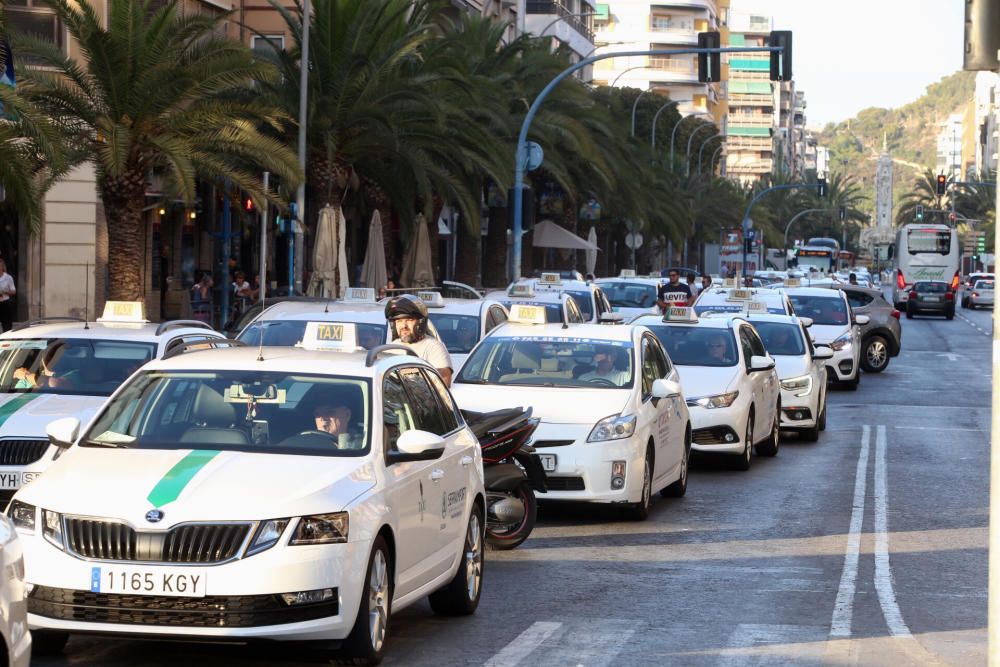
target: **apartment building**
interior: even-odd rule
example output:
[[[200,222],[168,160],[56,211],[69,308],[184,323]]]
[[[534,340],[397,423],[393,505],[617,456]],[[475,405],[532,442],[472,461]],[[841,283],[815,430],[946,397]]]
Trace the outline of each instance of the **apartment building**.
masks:
[[[666,0],[659,2],[640,2],[633,0],[615,0],[605,5],[599,4],[595,25],[596,42],[602,53],[645,50],[690,48],[697,45],[697,33],[707,31],[721,31],[723,45],[728,39],[729,0]],[[724,126],[727,109],[722,85],[698,83],[697,56],[691,55],[616,57],[595,63],[594,84],[654,90],[679,101],[678,110],[682,115],[701,114],[708,116],[720,127]]]
[[[955,113],[939,124],[939,130],[936,141],[936,173],[947,175],[949,179],[954,178],[960,181],[963,175],[962,162],[962,141],[964,129],[964,113]]]
[[[781,126],[782,100],[793,92],[792,83],[778,84],[770,82],[769,53],[740,53],[730,55],[727,94],[729,113],[727,131],[727,176],[745,182],[753,182],[772,173],[775,166],[775,135]],[[736,47],[760,47],[768,45],[772,24],[772,18],[757,14],[731,12],[729,45]],[[782,163],[786,159],[779,153]]]
[[[524,4],[521,27],[521,32],[540,36],[551,37],[554,41],[568,46],[572,54],[571,61],[576,62],[592,55],[595,50],[595,36],[594,29],[595,21],[600,13],[594,0],[522,0]],[[584,81],[590,81],[592,77],[592,66],[588,66],[577,72],[577,76]]]

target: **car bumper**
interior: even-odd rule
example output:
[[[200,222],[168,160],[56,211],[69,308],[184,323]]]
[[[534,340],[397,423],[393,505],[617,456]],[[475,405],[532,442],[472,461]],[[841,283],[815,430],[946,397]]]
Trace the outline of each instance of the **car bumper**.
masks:
[[[123,635],[172,636],[209,639],[261,639],[319,641],[344,639],[352,628],[360,602],[371,541],[332,545],[287,547],[282,545],[246,558],[217,565],[204,565],[205,598],[91,592],[90,583],[93,569],[136,566],[177,570],[192,567],[187,565],[89,561],[71,556],[35,536],[21,539],[25,547],[26,577],[29,587],[28,622],[31,629]],[[331,600],[310,605],[286,605],[279,594],[330,588],[337,591]]]
[[[857,351],[853,343],[838,351],[834,351],[834,356],[830,359],[826,361],[827,376],[829,380],[842,382],[853,380],[859,371],[859,367],[857,355]]]
[[[535,433],[532,444],[540,456],[555,455],[555,469],[547,472],[547,492],[537,496],[540,501],[577,501],[603,503],[632,503],[641,501],[644,460],[648,436],[638,433],[629,438],[600,442],[586,442],[594,425],[551,424],[542,422]],[[613,488],[612,469],[614,462],[625,462],[624,484],[621,488]]]
[[[705,453],[742,454],[745,448],[744,439],[746,428],[746,412],[744,408],[735,404],[727,408],[708,409],[698,406],[688,406],[692,427],[692,450]]]
[[[916,300],[908,302],[908,308],[915,312],[924,313],[930,313],[934,312],[943,313],[954,307],[954,301],[931,302]]]

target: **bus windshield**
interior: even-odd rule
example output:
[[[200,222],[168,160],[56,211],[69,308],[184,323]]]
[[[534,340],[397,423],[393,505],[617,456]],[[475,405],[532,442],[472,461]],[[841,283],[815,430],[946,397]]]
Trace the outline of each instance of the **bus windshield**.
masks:
[[[950,229],[918,229],[908,229],[907,240],[907,249],[910,254],[927,253],[947,255],[951,252],[951,237],[952,233]]]

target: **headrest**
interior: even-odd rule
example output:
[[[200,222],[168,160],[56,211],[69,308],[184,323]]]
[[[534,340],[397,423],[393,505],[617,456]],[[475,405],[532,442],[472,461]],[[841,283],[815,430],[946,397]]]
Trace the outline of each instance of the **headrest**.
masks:
[[[545,358],[540,361],[541,366],[540,370],[553,372],[559,370],[559,364],[558,359],[552,358]]]
[[[236,420],[236,415],[234,406],[225,402],[222,395],[207,386],[203,385],[199,387],[193,408],[193,415],[196,421],[203,422],[209,426],[225,427],[234,424]]]
[[[537,351],[533,349],[526,349],[519,347],[513,350],[512,355],[512,368],[519,369],[538,370],[540,367],[539,359],[541,355],[533,356],[531,355],[537,355]]]

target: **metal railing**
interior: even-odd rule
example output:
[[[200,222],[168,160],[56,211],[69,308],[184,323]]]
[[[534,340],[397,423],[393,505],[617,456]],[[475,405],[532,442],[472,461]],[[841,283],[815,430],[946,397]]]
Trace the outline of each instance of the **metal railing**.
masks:
[[[695,65],[693,60],[686,59],[649,57],[648,62],[648,67],[660,71],[665,71],[683,74],[695,74]]]
[[[579,33],[592,42],[594,41],[594,32],[581,17],[573,12],[560,2],[551,0],[529,0],[526,4],[526,14],[541,14],[558,16]]]

